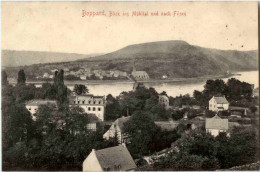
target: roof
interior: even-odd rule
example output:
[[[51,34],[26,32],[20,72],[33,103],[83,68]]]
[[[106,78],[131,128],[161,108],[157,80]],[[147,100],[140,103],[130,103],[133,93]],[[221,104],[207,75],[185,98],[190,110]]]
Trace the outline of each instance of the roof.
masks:
[[[217,104],[228,104],[228,102],[226,98],[224,97],[213,97],[215,100]]]
[[[134,71],[133,70],[132,75],[148,75],[146,71]]]
[[[179,122],[169,121],[155,121],[154,123],[159,127],[164,130],[171,131],[173,131],[179,124]]]
[[[96,156],[102,168],[107,171],[122,171],[131,170],[136,168],[136,163],[135,165],[134,161],[129,152],[125,146],[120,145],[118,146],[112,147],[95,151]],[[119,169],[116,167],[120,166],[120,168]]]
[[[130,118],[130,116],[126,117],[123,116],[123,117],[117,119],[114,123],[114,124],[118,125],[118,126],[120,129],[123,134],[123,131],[124,123],[128,121]]]
[[[89,113],[87,114],[88,116],[88,121],[89,119],[88,123],[93,123],[100,122],[100,119],[94,114]]]
[[[52,100],[45,100],[41,99],[43,100],[39,99],[34,99],[29,101],[25,104],[28,106],[32,106],[47,105],[48,103],[52,104],[57,105],[56,101]]]
[[[218,115],[216,115],[212,118],[206,118],[206,129],[217,129],[224,130],[228,130],[229,126],[228,123],[228,119],[223,119],[218,116]]]
[[[165,98],[169,99],[170,98],[166,95],[159,94],[159,98]]]

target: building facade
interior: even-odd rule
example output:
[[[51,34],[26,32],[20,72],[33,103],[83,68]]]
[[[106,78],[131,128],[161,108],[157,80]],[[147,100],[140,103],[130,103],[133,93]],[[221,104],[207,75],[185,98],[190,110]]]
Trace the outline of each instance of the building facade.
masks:
[[[206,118],[205,126],[206,130],[206,132],[207,132],[214,136],[214,137],[218,136],[220,132],[227,132],[229,128],[228,123],[228,119],[223,119],[221,118],[217,115],[216,115],[212,118]]]
[[[104,121],[104,117],[105,111],[106,101],[105,96],[95,96],[91,94],[87,94],[85,95],[75,95],[70,97],[70,106],[78,106],[84,109],[85,112],[90,114],[94,114],[102,121]]]
[[[120,145],[118,146],[112,147],[104,149],[98,150],[92,149],[92,151],[84,161],[83,164],[83,172],[91,172],[112,171],[134,171],[136,167],[136,165],[134,161],[126,147],[124,145]]]
[[[36,120],[36,116],[35,115],[40,105],[45,105],[50,104],[56,107],[57,107],[57,102],[52,100],[42,100],[35,99],[28,101],[25,105],[26,109],[30,112],[31,115],[33,120]]]
[[[209,110],[217,112],[219,111],[228,110],[229,108],[229,103],[226,99],[225,97],[217,97],[213,96],[209,101]]]

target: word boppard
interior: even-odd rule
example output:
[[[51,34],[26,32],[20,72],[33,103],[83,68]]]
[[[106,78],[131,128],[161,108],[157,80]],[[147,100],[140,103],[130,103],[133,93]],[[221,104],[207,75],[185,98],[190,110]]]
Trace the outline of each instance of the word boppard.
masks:
[[[101,16],[106,16],[106,14],[104,10],[102,11],[92,12],[94,11],[88,11],[82,10],[82,17],[89,16],[87,17]]]

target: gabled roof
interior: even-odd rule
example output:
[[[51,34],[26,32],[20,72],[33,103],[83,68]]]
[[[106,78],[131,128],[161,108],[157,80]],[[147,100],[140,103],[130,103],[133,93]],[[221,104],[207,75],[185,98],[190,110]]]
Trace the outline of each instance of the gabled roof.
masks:
[[[57,105],[57,102],[53,100],[48,100],[38,99],[34,99],[29,101],[26,103],[26,106],[32,106],[47,105],[48,103],[52,104]]]
[[[132,75],[148,75],[146,71],[134,71],[133,70]]]
[[[226,98],[224,97],[213,97],[215,100],[217,104],[228,104],[228,102]]]
[[[136,168],[136,165],[134,161],[129,152],[125,146],[120,145],[118,146],[112,147],[95,151],[96,156],[103,170],[110,171],[122,171],[131,170]]]
[[[117,119],[114,123],[115,124],[119,127],[122,133],[123,133],[124,123],[128,121],[130,118],[130,116],[126,117],[123,116],[123,117]]]
[[[228,130],[228,119],[222,119],[217,115],[216,115],[212,118],[206,118],[206,129],[215,129],[224,130]]]
[[[88,114],[88,119],[89,121],[87,122],[92,123],[100,122],[100,119],[94,114],[88,113],[87,116]]]

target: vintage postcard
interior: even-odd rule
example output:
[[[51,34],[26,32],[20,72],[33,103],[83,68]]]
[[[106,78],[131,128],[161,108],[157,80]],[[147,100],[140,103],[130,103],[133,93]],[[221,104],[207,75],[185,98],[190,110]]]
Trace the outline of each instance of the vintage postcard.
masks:
[[[1,101],[2,171],[159,171],[238,171],[259,170],[259,88],[258,27],[258,1],[208,2],[194,1],[190,2],[1,2]]]

